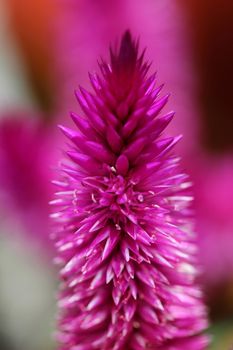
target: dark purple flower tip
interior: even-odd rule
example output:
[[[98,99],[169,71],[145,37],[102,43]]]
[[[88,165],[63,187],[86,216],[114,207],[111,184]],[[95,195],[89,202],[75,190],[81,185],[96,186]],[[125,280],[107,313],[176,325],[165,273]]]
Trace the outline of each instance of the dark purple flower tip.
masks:
[[[119,49],[116,49],[114,53],[111,48],[110,50],[111,58],[111,62],[112,68],[118,72],[118,73],[122,70],[131,70],[136,67],[135,66],[137,61],[138,55],[138,42],[135,42],[132,38],[131,34],[129,30],[127,30],[122,37]]]

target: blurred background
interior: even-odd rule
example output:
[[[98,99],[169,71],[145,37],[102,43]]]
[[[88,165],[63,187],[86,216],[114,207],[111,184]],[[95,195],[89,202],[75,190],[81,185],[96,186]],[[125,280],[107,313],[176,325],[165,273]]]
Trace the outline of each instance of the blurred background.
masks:
[[[158,72],[158,81],[165,83],[164,91],[172,92],[168,108],[176,111],[176,117],[167,132],[171,134],[183,133],[183,139],[177,149],[183,160],[183,166],[190,175],[194,183],[197,241],[199,248],[199,260],[202,270],[200,279],[209,309],[211,324],[210,333],[214,336],[210,350],[229,350],[233,345],[233,142],[233,0],[137,0],[120,0],[113,2],[103,0],[0,0],[0,250],[0,350],[55,350],[52,334],[55,325],[57,275],[52,262],[54,252],[49,237],[51,230],[48,218],[49,212],[48,201],[52,198],[53,188],[50,181],[57,176],[55,168],[65,141],[56,128],[57,123],[70,124],[69,111],[80,111],[74,97],[74,91],[80,85],[89,88],[88,73],[97,70],[97,59],[101,56],[108,58],[109,42],[115,42],[126,29],[130,29],[135,36],[140,37],[141,47],[147,47],[147,58],[153,61],[152,68]]]

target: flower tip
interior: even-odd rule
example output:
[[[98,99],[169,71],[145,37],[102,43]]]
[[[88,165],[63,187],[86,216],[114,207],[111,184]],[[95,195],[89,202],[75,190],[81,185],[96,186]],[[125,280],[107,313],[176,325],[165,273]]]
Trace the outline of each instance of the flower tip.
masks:
[[[65,126],[59,124],[58,127],[64,135],[70,139],[71,141],[75,136],[76,135],[75,132],[73,130],[66,127],[63,127]]]
[[[63,132],[64,132],[64,126],[60,124],[57,125],[57,126],[60,131]]]
[[[129,29],[127,29],[124,33],[121,40],[121,46],[131,46],[133,45],[133,41],[131,33]]]
[[[177,143],[183,138],[183,134],[180,134],[174,138],[175,143]]]
[[[110,49],[111,61],[112,67],[116,69],[116,70],[120,70],[124,68],[128,68],[134,66],[136,63],[138,55],[138,44],[137,42],[133,40],[130,30],[126,30],[121,39],[119,50],[116,50],[114,53],[111,47]]]

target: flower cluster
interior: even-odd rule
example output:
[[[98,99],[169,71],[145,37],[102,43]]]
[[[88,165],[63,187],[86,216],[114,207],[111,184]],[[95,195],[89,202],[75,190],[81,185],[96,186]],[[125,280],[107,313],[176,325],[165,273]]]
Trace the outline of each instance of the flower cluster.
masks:
[[[148,76],[150,65],[144,59],[144,51],[140,56],[137,41],[133,40],[128,30],[122,38],[120,47],[110,51],[110,65],[103,60],[99,64],[102,75],[89,75],[95,94],[90,93],[82,88],[76,95],[85,117],[71,113],[77,130],[60,127],[71,142],[67,155],[71,161],[64,162],[61,169],[62,177],[55,183],[59,189],[52,203],[54,210],[53,217],[56,222],[56,229],[53,235],[57,251],[56,262],[61,265],[60,276],[62,282],[59,294],[58,339],[61,350],[140,350],[144,349],[177,350],[201,350],[206,348],[209,339],[201,333],[207,326],[206,311],[202,301],[202,294],[196,283],[195,256],[196,252],[195,237],[190,226],[190,213],[189,204],[192,199],[189,178],[179,170],[179,159],[170,152],[180,137],[160,138],[161,134],[173,117],[173,112],[161,116],[161,111],[167,102],[169,95],[160,96],[161,86],[155,85],[155,74]]]

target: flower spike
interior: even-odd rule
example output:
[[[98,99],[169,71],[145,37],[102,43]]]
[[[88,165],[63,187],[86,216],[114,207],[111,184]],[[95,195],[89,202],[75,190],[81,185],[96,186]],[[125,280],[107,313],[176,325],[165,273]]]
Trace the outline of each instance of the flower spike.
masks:
[[[129,31],[123,35],[119,49],[110,49],[110,65],[103,61],[99,64],[102,75],[89,75],[95,94],[90,93],[81,88],[76,95],[85,116],[71,115],[79,130],[61,129],[71,142],[71,148],[67,153],[72,162],[62,166],[62,177],[55,207],[58,230],[53,235],[57,249],[58,261],[61,266],[60,277],[62,282],[59,297],[59,309],[57,338],[60,345],[60,350],[203,350],[208,346],[208,337],[201,333],[207,326],[206,311],[202,301],[202,294],[195,281],[197,272],[195,268],[196,258],[195,236],[192,232],[189,204],[192,199],[188,177],[180,171],[178,158],[170,153],[179,137],[162,139],[161,134],[173,117],[173,112],[162,116],[161,111],[168,100],[168,96],[160,97],[161,87],[155,87],[155,75],[148,76],[149,65],[144,59],[144,51],[140,56],[138,41],[133,40]]]

